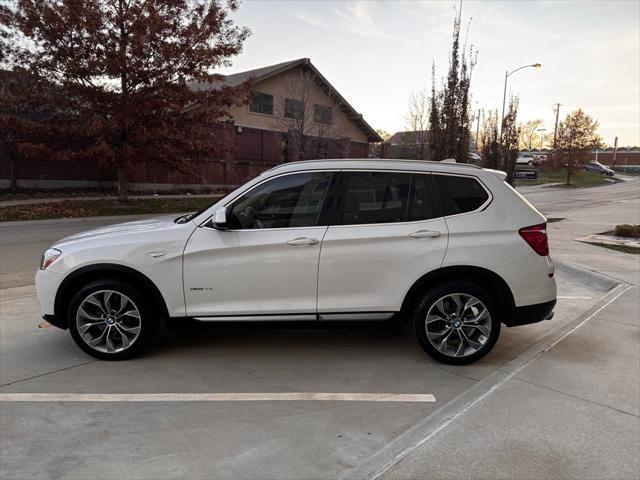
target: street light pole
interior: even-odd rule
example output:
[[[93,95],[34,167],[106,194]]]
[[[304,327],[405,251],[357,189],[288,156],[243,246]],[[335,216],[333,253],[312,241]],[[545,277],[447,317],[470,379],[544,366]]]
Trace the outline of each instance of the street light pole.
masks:
[[[540,128],[542,129],[538,129],[537,131],[541,132],[541,137],[540,150],[541,152],[543,148],[544,136],[544,132],[548,129],[544,128]]]
[[[530,67],[540,69],[542,64],[538,63],[529,65],[525,65],[514,70],[510,72],[507,70],[505,73],[504,87],[503,98],[502,112],[500,126],[501,137],[502,135],[502,124],[504,120],[505,105],[506,101],[506,97],[507,85],[508,77],[520,70]]]

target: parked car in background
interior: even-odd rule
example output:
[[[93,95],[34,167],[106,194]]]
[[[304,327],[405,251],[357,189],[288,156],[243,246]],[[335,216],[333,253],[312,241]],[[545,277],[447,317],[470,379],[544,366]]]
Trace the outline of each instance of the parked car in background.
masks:
[[[597,161],[589,161],[584,167],[586,171],[597,173],[608,176],[614,176],[615,174],[614,170],[604,165]]]
[[[528,155],[519,155],[516,161],[516,165],[525,165],[532,166],[537,165],[536,159],[532,156]]]
[[[436,360],[452,364],[469,364],[487,355],[497,341],[501,327],[529,324],[551,318],[556,300],[555,268],[549,256],[545,217],[504,181],[506,173],[466,164],[419,161],[341,159],[287,163],[267,171],[204,210],[187,215],[142,220],[80,233],[59,241],[44,252],[36,277],[36,287],[44,318],[53,325],[68,330],[79,347],[92,356],[105,360],[130,358],[151,342],[162,322],[265,322],[269,320],[336,324],[353,321],[409,320],[423,349]]]
[[[481,164],[482,158],[479,154],[472,152],[470,152],[468,156],[468,163],[469,163],[477,165]]]

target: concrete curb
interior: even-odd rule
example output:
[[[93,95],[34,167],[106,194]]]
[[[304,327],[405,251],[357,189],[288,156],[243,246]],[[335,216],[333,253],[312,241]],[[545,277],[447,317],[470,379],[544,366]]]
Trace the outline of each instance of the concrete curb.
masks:
[[[623,281],[586,268],[559,260],[554,260],[555,269],[572,277],[576,277],[584,284],[601,291],[608,291],[610,290]]]
[[[340,480],[374,480],[380,478],[391,468],[476,405],[481,402],[537,359],[587,322],[608,305],[629,289],[630,285],[624,282],[616,282],[615,286],[584,311],[552,331],[530,348],[441,407],[354,467],[343,474]],[[577,267],[575,272],[583,272],[586,270]]]

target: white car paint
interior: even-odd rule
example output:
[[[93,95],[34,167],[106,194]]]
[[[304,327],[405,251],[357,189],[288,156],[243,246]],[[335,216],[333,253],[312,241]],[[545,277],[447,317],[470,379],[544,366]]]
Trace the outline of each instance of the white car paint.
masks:
[[[99,264],[121,265],[139,271],[156,285],[171,317],[194,317],[209,320],[234,318],[261,319],[273,318],[306,319],[324,318],[341,319],[340,312],[398,312],[409,287],[421,276],[443,266],[471,266],[485,268],[500,275],[507,283],[517,307],[553,301],[556,295],[553,266],[548,256],[540,256],[518,235],[518,228],[546,222],[545,218],[503,181],[504,173],[462,164],[392,160],[326,160],[284,164],[264,173],[236,190],[186,223],[175,223],[173,216],[133,222],[94,230],[66,238],[53,245],[63,254],[45,270],[38,270],[36,277],[37,294],[44,315],[54,315],[56,292],[65,278],[84,267]],[[231,203],[242,194],[266,179],[292,172],[342,170],[379,170],[451,174],[474,177],[490,192],[491,200],[479,211],[422,221],[371,225],[350,225],[229,231],[219,230],[206,225],[216,210]],[[287,243],[301,238],[315,240],[307,244]],[[432,232],[418,238],[411,235],[423,231]]]

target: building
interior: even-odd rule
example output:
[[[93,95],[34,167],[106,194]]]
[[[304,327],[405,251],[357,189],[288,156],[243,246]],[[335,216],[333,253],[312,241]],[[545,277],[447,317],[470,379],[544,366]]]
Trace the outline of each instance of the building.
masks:
[[[290,61],[225,76],[220,83],[213,85],[207,83],[191,84],[192,88],[215,88],[219,85],[238,86],[250,81],[251,98],[248,104],[231,106],[229,112],[234,124],[243,131],[247,128],[276,132],[297,138],[297,143],[287,138],[290,149],[296,144],[304,147],[302,140],[306,138],[307,143],[316,148],[307,148],[302,158],[326,158],[328,151],[316,151],[318,146],[329,141],[351,142],[361,145],[351,145],[351,150],[362,152],[367,151],[369,142],[382,142],[382,138],[329,82],[306,57]],[[298,159],[291,156],[290,160]]]
[[[389,158],[416,159],[429,160],[429,130],[416,130],[414,131],[405,131],[397,132],[390,137],[387,141],[388,146]],[[476,143],[474,138],[470,135],[469,146],[469,153],[476,153],[477,149]]]
[[[382,142],[380,136],[328,81],[306,57],[291,61],[225,76],[220,83],[191,83],[190,88],[216,88],[221,85],[238,86],[249,80],[252,94],[249,104],[231,106],[226,120],[211,125],[206,133],[215,144],[221,156],[212,158],[194,158],[188,172],[178,171],[156,162],[138,162],[129,170],[129,189],[134,190],[170,191],[187,189],[191,191],[232,188],[283,162],[315,158],[368,158],[370,142]],[[80,162],[71,161],[61,162],[35,155],[27,155],[16,165],[12,165],[7,155],[0,151],[0,189],[8,189],[13,177],[19,189],[38,189],[115,187],[116,173],[113,166],[104,165],[90,159]]]

